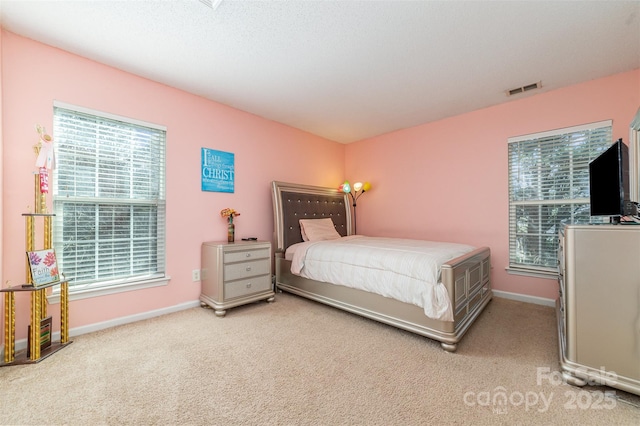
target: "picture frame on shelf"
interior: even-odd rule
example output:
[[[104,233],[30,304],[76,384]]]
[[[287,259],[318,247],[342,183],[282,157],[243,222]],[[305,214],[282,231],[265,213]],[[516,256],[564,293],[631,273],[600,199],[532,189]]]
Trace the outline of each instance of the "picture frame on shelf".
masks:
[[[30,280],[32,285],[36,288],[42,286],[59,281],[60,277],[55,250],[53,249],[43,249],[45,250],[27,251],[26,253],[30,268]]]

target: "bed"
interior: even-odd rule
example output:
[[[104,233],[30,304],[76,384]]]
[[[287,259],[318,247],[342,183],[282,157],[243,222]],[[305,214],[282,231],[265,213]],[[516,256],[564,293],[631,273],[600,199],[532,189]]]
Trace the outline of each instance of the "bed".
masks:
[[[359,245],[364,239],[352,235],[352,218],[348,195],[335,189],[274,181],[272,187],[274,218],[275,261],[276,289],[303,297],[439,341],[444,350],[454,353],[460,340],[492,298],[490,278],[490,249],[486,247],[471,247],[462,254],[445,261],[439,265],[437,286],[442,289],[449,305],[448,313],[427,315],[428,308],[370,291],[340,283],[336,284],[322,280],[308,278],[300,274],[300,267],[287,251],[295,248],[296,253],[304,246],[321,244],[303,240],[300,221],[318,223],[317,219],[330,219],[340,237],[334,241],[343,244],[354,241]]]

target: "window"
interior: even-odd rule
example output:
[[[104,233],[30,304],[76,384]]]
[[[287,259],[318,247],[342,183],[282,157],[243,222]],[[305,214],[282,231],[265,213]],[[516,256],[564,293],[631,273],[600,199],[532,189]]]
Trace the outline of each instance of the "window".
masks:
[[[54,223],[53,241],[61,270],[69,281],[69,293],[95,292],[96,289],[109,292],[148,286],[163,280],[165,275],[165,128],[159,126],[57,103],[54,107],[55,166],[53,188]]]
[[[549,276],[557,272],[557,254],[558,232],[566,224],[577,224],[604,221],[604,218],[591,218],[589,203],[589,163],[612,144],[611,120],[592,124],[513,138],[508,140],[509,199],[509,271],[516,273],[537,274]]]

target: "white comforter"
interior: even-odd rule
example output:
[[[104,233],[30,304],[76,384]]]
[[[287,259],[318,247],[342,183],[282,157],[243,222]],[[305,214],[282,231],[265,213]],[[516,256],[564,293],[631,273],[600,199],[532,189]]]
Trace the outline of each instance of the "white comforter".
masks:
[[[299,243],[295,245],[292,259],[291,272],[310,279],[356,288],[422,307],[426,315],[431,318],[446,321],[453,321],[453,308],[445,287],[440,281],[441,266],[448,261],[474,250],[474,247],[461,244],[361,236],[350,236],[335,240]]]

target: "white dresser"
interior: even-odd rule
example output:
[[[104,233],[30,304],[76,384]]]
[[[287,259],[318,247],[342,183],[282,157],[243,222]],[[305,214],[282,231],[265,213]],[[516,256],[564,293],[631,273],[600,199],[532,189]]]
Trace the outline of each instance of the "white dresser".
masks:
[[[241,305],[261,300],[273,301],[275,296],[271,276],[271,243],[259,241],[244,241],[231,243],[214,241],[203,243],[201,249],[201,277],[202,289],[200,298],[202,306],[208,305],[214,309],[217,316],[224,317],[227,309]]]
[[[607,385],[640,395],[640,225],[568,225],[561,231],[559,249],[559,297],[556,304],[560,352],[560,362],[563,376],[569,383],[580,386],[590,383]]]

